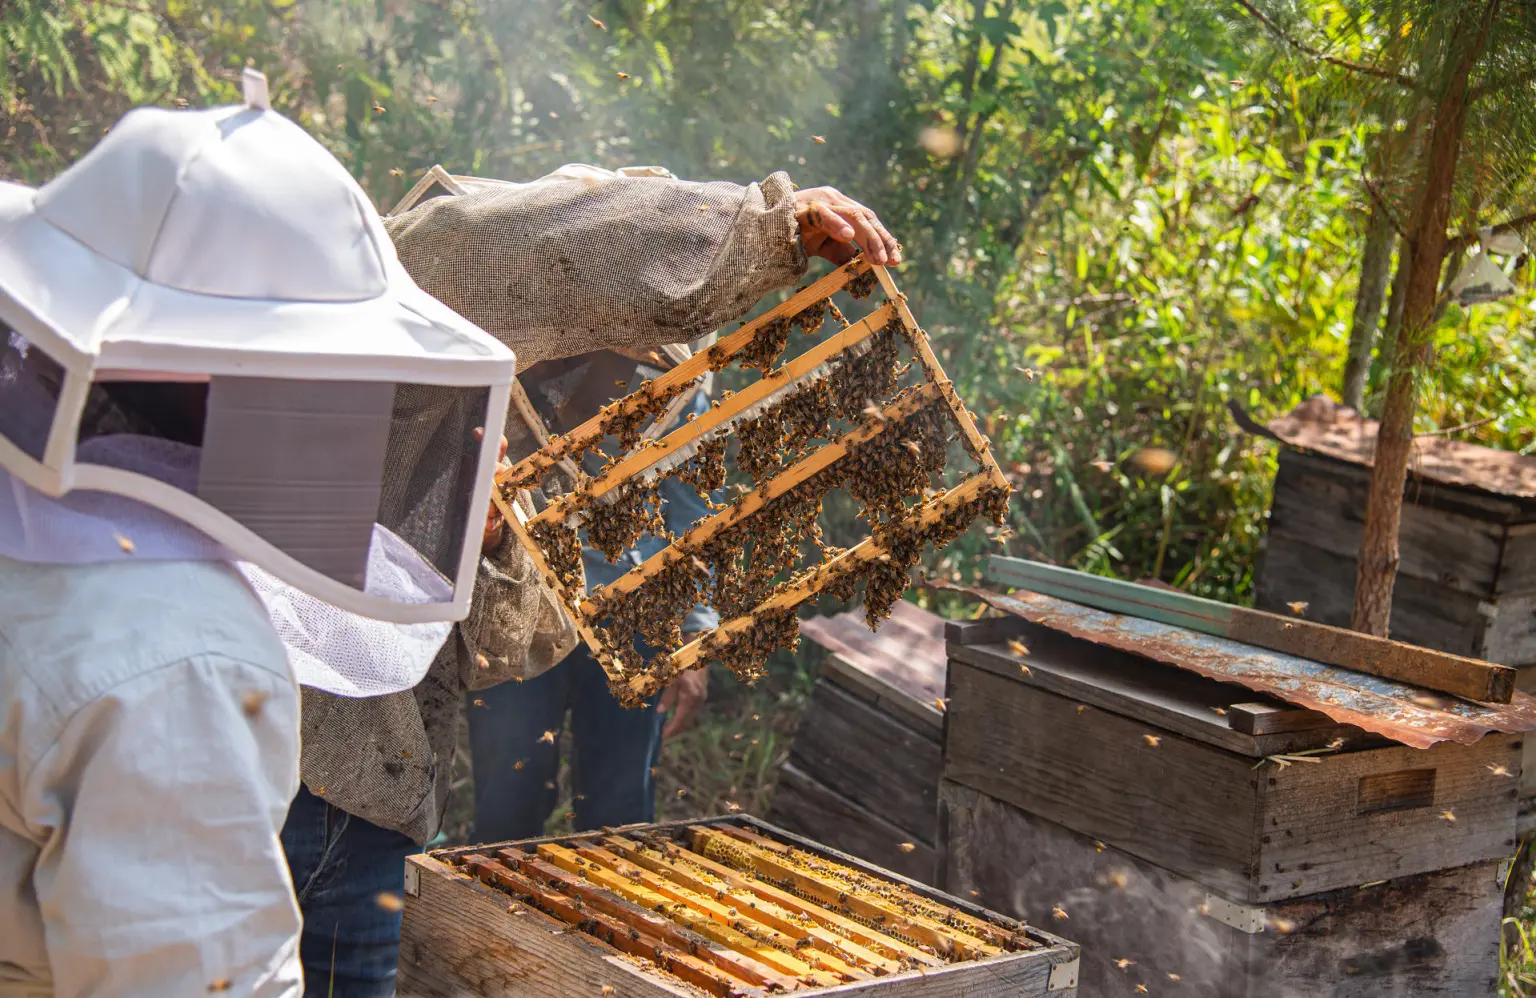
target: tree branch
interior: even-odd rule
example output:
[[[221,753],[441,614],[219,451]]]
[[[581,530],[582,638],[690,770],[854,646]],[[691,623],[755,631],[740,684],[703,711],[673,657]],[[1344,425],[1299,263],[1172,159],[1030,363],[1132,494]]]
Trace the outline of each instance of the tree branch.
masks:
[[[1515,88],[1536,81],[1536,68],[1501,80],[1489,81],[1471,91],[1468,99],[1469,103],[1477,102],[1490,94],[1506,88]]]
[[[1492,227],[1492,233],[1498,234],[1526,227],[1536,222],[1536,211],[1528,213]],[[1478,238],[1477,232],[1472,232],[1453,238],[1449,238],[1446,243],[1446,254],[1470,247]]]
[[[1422,438],[1446,436],[1482,426],[1496,421],[1499,417],[1494,416],[1454,426],[1415,434],[1415,438]]]
[[[1243,8],[1281,41],[1307,55],[1347,70],[1396,83],[1410,89],[1416,89],[1417,83],[1413,78],[1406,75],[1353,62],[1328,55],[1313,47],[1307,45],[1286,33],[1281,27],[1248,0],[1235,0]]]
[[[1375,182],[1371,179],[1362,165],[1361,176],[1362,182],[1372,200],[1383,213],[1398,236],[1405,240],[1409,239],[1408,235],[1399,219]]]

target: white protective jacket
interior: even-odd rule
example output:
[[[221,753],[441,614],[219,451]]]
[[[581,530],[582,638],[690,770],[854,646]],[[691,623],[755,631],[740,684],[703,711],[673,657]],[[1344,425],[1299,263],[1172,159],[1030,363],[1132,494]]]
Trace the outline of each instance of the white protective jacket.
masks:
[[[297,998],[303,991],[298,951],[300,920],[278,835],[298,782],[298,689],[284,652],[260,601],[231,566],[217,562],[151,562],[75,565],[28,564],[0,557],[0,997],[51,993],[58,998],[165,998],[208,995]]]

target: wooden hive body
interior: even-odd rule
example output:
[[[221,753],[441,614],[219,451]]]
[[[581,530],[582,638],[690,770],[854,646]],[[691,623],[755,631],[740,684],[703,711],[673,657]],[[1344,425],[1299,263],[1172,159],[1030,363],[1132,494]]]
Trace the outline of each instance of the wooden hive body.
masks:
[[[776,824],[924,883],[933,883],[937,870],[937,792],[941,767],[942,715],[934,702],[943,695],[945,667],[942,619],[903,600],[876,632],[869,631],[859,613],[803,620],[802,634],[829,650],[777,784],[768,818]]]
[[[1052,923],[1084,944],[1083,986],[1089,994],[1128,996],[1172,972],[1221,998],[1284,998],[1302,995],[1491,995],[1498,943],[1501,862],[1513,852],[1521,738],[1493,733],[1471,746],[1443,742],[1427,750],[1411,749],[1244,690],[1011,618],[951,626],[943,785],[939,793],[945,890],[982,890],[982,904],[1041,921],[1059,906],[1068,919]],[[1281,766],[1265,757],[1326,749],[1311,761]],[[1375,901],[1391,901],[1397,915],[1380,915]]]
[[[632,827],[602,833],[441,851],[408,859],[399,984],[401,998],[579,998],[585,996],[694,998],[706,994],[735,994],[747,998],[792,988],[796,994],[914,998],[1069,998],[1075,994],[1079,952],[1074,944],[741,815],[702,822]],[[752,842],[768,842],[814,858],[806,890],[776,879],[772,864],[741,875],[724,892],[690,891],[688,844],[701,835],[766,854]],[[912,899],[944,921],[892,921],[893,935],[865,915],[883,898],[855,888],[817,898],[815,881],[830,864]],[[1007,951],[961,952],[942,960],[905,934],[975,940],[970,931],[1012,940]],[[741,862],[721,857],[714,870],[752,869],[750,855]],[[834,952],[849,958],[846,975],[829,973]],[[819,966],[813,975],[793,977],[798,964]],[[631,870],[611,858],[645,856]],[[584,898],[580,906],[567,905],[562,896]],[[669,843],[683,850],[668,858]]]
[[[1420,479],[1407,483],[1399,539],[1402,560],[1394,589],[1391,637],[1407,643],[1517,667],[1536,667],[1536,501],[1490,493],[1486,490]],[[1336,626],[1349,626],[1370,473],[1369,466],[1287,447],[1281,451],[1268,532],[1256,584],[1256,606],[1283,613],[1290,602],[1306,601],[1308,618]],[[1536,683],[1535,673],[1523,685]]]
[[[1518,688],[1536,691],[1536,497],[1530,495],[1536,475],[1536,459],[1441,439],[1424,461],[1416,461],[1405,489],[1399,538],[1401,561],[1394,586],[1391,637],[1404,642],[1519,668]],[[1281,448],[1269,525],[1256,578],[1255,606],[1284,613],[1288,603],[1305,601],[1307,618],[1340,627],[1349,626],[1370,475],[1368,439],[1376,424],[1352,422],[1345,413],[1322,427],[1294,415],[1271,424],[1296,444]],[[1520,796],[1520,835],[1536,835],[1536,743],[1527,746]]]

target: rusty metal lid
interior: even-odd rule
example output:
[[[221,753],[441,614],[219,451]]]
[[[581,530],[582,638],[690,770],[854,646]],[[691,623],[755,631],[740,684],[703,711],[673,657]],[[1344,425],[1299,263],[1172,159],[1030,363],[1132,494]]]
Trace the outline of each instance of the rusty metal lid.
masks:
[[[1431,482],[1503,496],[1526,499],[1536,498],[1536,458],[1443,437],[1419,436],[1415,441],[1409,474]],[[1362,418],[1357,412],[1324,396],[1314,396],[1285,415],[1268,423],[1268,429],[1289,447],[1366,467],[1372,466],[1378,425],[1377,421]]]

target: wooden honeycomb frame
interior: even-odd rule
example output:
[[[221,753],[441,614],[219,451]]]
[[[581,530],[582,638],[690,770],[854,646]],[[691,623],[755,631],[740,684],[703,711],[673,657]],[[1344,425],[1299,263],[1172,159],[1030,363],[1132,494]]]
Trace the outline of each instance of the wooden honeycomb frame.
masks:
[[[854,578],[892,560],[888,548],[873,536],[782,583],[762,602],[675,649],[665,649],[642,668],[628,668],[603,639],[599,626],[609,602],[653,581],[661,572],[690,557],[720,532],[748,521],[768,504],[939,399],[979,470],[957,486],[921,499],[892,522],[905,534],[886,532],[889,538],[916,537],[920,549],[923,531],[956,533],[984,510],[1000,518],[1011,490],[986,441],[958,396],[888,270],[859,258],[832,272],[652,381],[498,474],[496,499],[514,534],[573,617],[582,638],[604,669],[617,696],[630,704],[652,695],[681,670],[696,667],[712,656],[739,661],[757,633],[776,627],[777,645],[793,641],[792,618],[798,606],[833,586],[850,587]],[[856,427],[783,467],[774,476],[699,522],[661,551],[598,593],[586,594],[578,545],[572,570],[570,548],[552,558],[548,537],[562,521],[572,528],[581,509],[628,485],[678,452],[697,447],[740,420],[751,407],[773,404],[787,387],[815,379],[823,366],[854,357],[863,345],[885,330],[899,331],[921,368],[922,382],[903,391]],[[785,336],[790,319],[830,304],[830,296],[845,289],[861,298],[878,286],[887,300],[857,322],[848,323],[833,306],[832,314],[846,324],[842,330],[768,371],[750,385],[658,439],[635,435],[632,427],[671,412],[678,395],[705,373],[738,361],[776,323]],[[617,427],[625,427],[637,443],[573,493],[556,498],[536,516],[524,517],[510,498],[514,489],[538,484],[552,469],[595,446]]]

